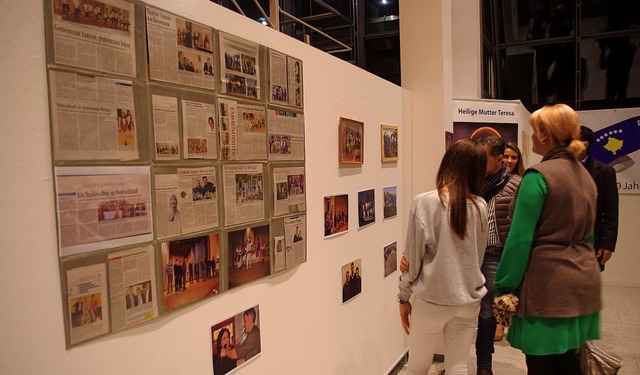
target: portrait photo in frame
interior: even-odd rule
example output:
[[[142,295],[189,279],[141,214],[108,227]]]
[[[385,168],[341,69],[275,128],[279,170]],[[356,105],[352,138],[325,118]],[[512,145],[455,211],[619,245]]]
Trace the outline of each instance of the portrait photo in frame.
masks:
[[[364,123],[362,122],[341,117],[339,124],[339,164],[364,164]]]
[[[398,126],[394,125],[386,124],[381,124],[381,158],[382,162],[394,162],[398,161],[399,157],[398,148]]]

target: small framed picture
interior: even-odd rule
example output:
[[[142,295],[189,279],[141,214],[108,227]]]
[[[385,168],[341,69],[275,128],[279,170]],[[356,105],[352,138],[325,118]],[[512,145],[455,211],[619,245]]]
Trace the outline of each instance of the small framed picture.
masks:
[[[364,164],[364,123],[354,120],[343,118],[341,116],[339,126],[339,163],[344,164]]]
[[[381,124],[381,148],[382,162],[394,162],[398,160],[398,126],[394,125],[385,124]]]

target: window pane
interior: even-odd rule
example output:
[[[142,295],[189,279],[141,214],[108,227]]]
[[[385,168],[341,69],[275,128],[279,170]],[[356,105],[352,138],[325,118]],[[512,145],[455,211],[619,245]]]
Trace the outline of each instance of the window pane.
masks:
[[[505,99],[520,99],[526,107],[531,104],[541,104],[561,102],[573,105],[575,101],[575,79],[576,75],[575,56],[575,43],[559,43],[549,45],[513,48],[508,48],[503,56],[505,67],[504,74],[505,82],[504,87]]]
[[[400,40],[399,36],[392,36],[390,37],[378,38],[366,40],[366,70],[380,77],[400,86]]]
[[[365,0],[365,16],[366,32],[367,34],[385,31],[392,31],[399,30],[399,9],[397,0]]]
[[[500,31],[499,38],[501,43],[529,40],[544,39],[575,35],[575,1],[566,0],[562,1],[551,1],[533,0],[529,1],[519,0],[497,0],[500,20],[498,24]]]
[[[581,95],[584,100],[617,99],[640,97],[640,58],[637,49],[640,42],[640,35],[612,38],[604,38],[589,40],[583,40],[580,46],[580,52],[585,69],[586,77]]]
[[[581,14],[581,34],[583,35],[603,32],[608,31],[616,31],[640,28],[640,1],[616,0],[593,0],[585,1],[583,0]]]

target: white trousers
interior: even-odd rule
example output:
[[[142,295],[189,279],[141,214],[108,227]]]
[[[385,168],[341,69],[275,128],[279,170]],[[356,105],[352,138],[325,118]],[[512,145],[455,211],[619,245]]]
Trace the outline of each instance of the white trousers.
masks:
[[[419,298],[414,298],[410,321],[408,373],[415,375],[426,375],[432,363],[434,352],[441,337],[444,338],[444,352],[446,375],[468,375],[468,359],[473,335],[480,306],[480,301],[474,304],[458,306],[442,306],[429,303]]]

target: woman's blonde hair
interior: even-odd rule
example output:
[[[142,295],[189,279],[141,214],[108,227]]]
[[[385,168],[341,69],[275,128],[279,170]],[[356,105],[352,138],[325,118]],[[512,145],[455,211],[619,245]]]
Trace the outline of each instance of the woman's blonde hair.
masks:
[[[532,113],[529,118],[529,123],[534,127],[538,129],[546,130],[555,142],[557,146],[565,148],[577,159],[586,148],[579,138],[580,120],[578,115],[572,108],[565,104],[556,104],[554,105],[547,105]]]

